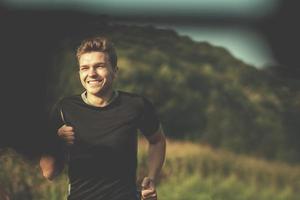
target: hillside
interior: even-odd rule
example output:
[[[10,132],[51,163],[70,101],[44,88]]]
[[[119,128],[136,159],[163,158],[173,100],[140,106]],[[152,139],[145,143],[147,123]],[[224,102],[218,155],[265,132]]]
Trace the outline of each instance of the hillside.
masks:
[[[224,48],[216,47],[206,42],[196,42],[187,37],[179,36],[174,30],[163,30],[150,26],[130,26],[114,24],[115,25],[99,25],[97,34],[109,36],[115,44],[119,58],[118,66],[120,67],[116,88],[123,90],[140,93],[147,97],[155,104],[167,135],[172,138],[185,139],[191,139],[238,152],[267,158],[284,160],[292,162],[299,161],[300,146],[297,141],[300,141],[297,132],[300,127],[296,120],[300,118],[299,93],[299,82],[286,80],[277,75],[272,67],[262,70],[257,70],[254,66],[250,66],[235,58]],[[80,38],[71,38],[62,42],[53,62],[52,76],[49,77],[49,88],[48,92],[49,106],[62,96],[81,92],[82,88],[77,77],[77,65],[74,55],[74,50]]]

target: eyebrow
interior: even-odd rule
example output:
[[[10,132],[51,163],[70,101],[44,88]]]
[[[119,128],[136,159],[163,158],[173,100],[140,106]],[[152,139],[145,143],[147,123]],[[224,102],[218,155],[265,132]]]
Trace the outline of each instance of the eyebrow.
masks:
[[[104,65],[107,63],[103,62],[98,62],[96,64],[95,62],[92,66],[100,65]],[[86,64],[84,65],[79,66],[80,68],[84,67],[88,67],[90,66]]]

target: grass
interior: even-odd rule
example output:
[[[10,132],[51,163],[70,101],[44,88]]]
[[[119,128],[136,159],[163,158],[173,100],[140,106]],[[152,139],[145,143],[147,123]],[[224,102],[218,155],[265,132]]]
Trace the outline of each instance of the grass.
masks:
[[[168,140],[167,147],[167,157],[160,180],[158,189],[161,199],[184,200],[200,200],[204,199],[221,200],[295,200],[299,198],[300,186],[300,166],[291,166],[285,163],[279,162],[272,162],[247,156],[236,155],[227,151],[214,149],[210,147],[189,142],[175,141]],[[140,158],[139,169],[146,168],[146,146],[145,141],[140,141],[140,148],[139,156]]]
[[[257,158],[238,155],[222,150],[217,150],[210,147],[190,142],[176,141],[168,140],[167,145],[167,158],[163,168],[158,184],[158,193],[161,200],[295,200],[299,198],[300,186],[300,166],[296,165],[292,166],[288,164],[280,162],[272,162]],[[0,163],[0,184],[10,195],[15,200],[58,200],[66,198],[67,186],[67,178],[65,174],[58,179],[52,182],[42,179],[38,166],[31,163],[26,162],[19,156],[12,151],[1,152]],[[146,173],[147,153],[147,143],[143,140],[139,140],[139,153],[138,182]]]

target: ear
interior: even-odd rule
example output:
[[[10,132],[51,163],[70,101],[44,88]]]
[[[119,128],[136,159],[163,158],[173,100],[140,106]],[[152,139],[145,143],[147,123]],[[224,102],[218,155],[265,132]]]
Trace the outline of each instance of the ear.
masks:
[[[116,74],[119,70],[119,67],[117,65],[114,69],[114,70]]]
[[[119,69],[117,65],[113,70],[114,72],[114,77],[118,77],[117,76]]]

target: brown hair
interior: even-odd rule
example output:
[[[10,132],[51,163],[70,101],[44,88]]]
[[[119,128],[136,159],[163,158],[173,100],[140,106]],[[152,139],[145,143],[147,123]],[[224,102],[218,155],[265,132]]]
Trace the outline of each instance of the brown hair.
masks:
[[[117,57],[115,49],[113,45],[107,38],[97,36],[99,37],[94,37],[83,40],[81,44],[77,49],[76,55],[79,62],[79,60],[82,54],[96,51],[97,52],[103,52],[108,54],[109,60],[113,68],[116,68],[117,64]]]

